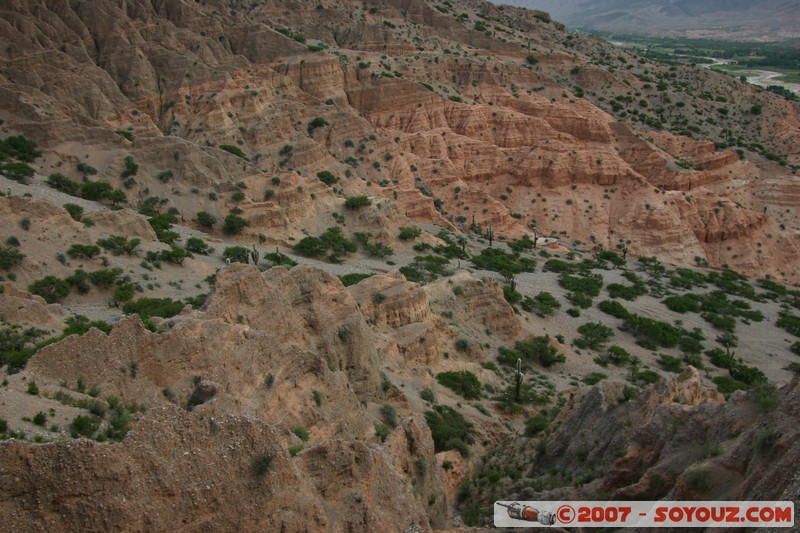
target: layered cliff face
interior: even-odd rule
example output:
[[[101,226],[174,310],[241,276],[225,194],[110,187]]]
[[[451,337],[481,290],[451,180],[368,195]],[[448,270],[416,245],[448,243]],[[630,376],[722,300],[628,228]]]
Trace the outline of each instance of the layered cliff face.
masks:
[[[156,2],[139,1],[127,4],[66,2],[55,6],[19,1],[4,7],[3,117],[7,133],[25,133],[46,149],[39,176],[58,171],[76,177],[75,164],[89,164],[116,187],[128,154],[139,164],[139,172],[122,180],[131,205],[150,203],[179,209],[187,223],[201,209],[221,218],[235,206],[251,221],[247,236],[265,235],[276,243],[328,224],[323,214],[338,211],[337,197],[367,193],[399,207],[388,229],[413,220],[466,229],[490,226],[508,237],[521,236],[534,222],[541,233],[613,247],[627,240],[630,251],[686,263],[699,256],[714,266],[725,264],[753,275],[793,276],[784,266],[798,260],[796,216],[779,209],[785,201],[763,193],[764,182],[783,184],[791,180],[787,171],[746,150],[747,163],[733,153],[661,132],[634,137],[635,129],[658,121],[674,131],[688,132],[681,116],[714,111],[713,104],[696,95],[703,89],[724,95],[731,113],[702,126],[711,140],[740,138],[739,146],[759,145],[796,163],[798,106],[712,73],[669,69],[616,50],[594,39],[573,36],[529,11],[468,2],[459,14],[421,2],[380,4],[372,7],[346,3],[293,6],[199,4],[175,0]],[[700,196],[708,188],[715,196],[709,202],[738,201],[741,216],[708,217],[702,205],[673,206],[671,199],[657,216],[641,212],[645,205],[654,203],[654,188]],[[651,103],[636,114],[603,111],[618,96],[628,112],[633,98]],[[746,247],[748,241],[762,241],[762,254],[719,252],[721,246]],[[330,189],[314,177],[321,169],[333,172],[341,180]],[[739,119],[739,107],[756,100],[766,111]],[[656,93],[645,80],[665,79],[668,89]],[[230,201],[238,183],[246,186],[245,200]],[[217,149],[223,145],[239,149],[242,157]],[[707,237],[711,233],[723,234],[725,243]],[[315,116],[323,119],[319,127],[308,127]],[[653,240],[650,218],[661,237]],[[685,103],[683,112],[666,101]]]

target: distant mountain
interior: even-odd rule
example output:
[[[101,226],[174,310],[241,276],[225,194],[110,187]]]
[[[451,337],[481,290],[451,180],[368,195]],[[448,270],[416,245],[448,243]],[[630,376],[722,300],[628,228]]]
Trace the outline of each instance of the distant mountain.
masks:
[[[509,4],[548,11],[553,17],[573,27],[625,34],[681,36],[756,41],[785,41],[800,38],[800,3],[795,0],[507,0]]]

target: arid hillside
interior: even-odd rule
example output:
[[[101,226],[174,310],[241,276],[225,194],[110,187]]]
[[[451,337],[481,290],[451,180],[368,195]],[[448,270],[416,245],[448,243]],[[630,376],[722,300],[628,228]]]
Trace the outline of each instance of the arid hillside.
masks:
[[[800,105],[710,70],[656,64],[595,38],[571,34],[545,13],[474,1],[240,2],[174,0],[78,1],[11,0],[0,5],[0,506],[9,528],[27,531],[465,531],[486,525],[486,506],[502,492],[521,496],[687,495],[685,470],[703,467],[716,495],[797,498],[782,450],[793,450],[800,328],[800,216]],[[620,425],[707,424],[709,432],[686,431],[715,453],[712,461],[695,449],[654,456],[684,438],[678,430],[649,443],[635,430],[612,436],[588,420],[593,412],[608,413]],[[564,428],[595,434],[604,444],[585,466]],[[772,418],[781,429],[760,439],[760,416]],[[651,491],[643,483],[658,474],[664,483]],[[515,393],[517,360],[526,378]],[[498,458],[520,468],[500,472]],[[768,472],[772,482],[756,482],[757,472]],[[740,430],[718,425],[717,414]]]

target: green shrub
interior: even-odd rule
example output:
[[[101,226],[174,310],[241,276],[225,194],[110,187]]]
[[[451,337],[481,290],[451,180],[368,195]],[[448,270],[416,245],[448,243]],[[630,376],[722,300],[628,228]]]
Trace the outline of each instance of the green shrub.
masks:
[[[757,454],[762,456],[767,454],[780,439],[781,435],[770,429],[761,429],[754,434],[753,441],[753,449]]]
[[[424,284],[434,280],[438,277],[451,275],[449,274],[453,273],[444,267],[449,264],[449,260],[445,257],[430,255],[425,256],[416,256],[413,262],[406,266],[400,268],[399,271],[405,276],[408,281]]]
[[[349,274],[338,275],[339,278],[342,282],[345,287],[353,285],[359,282],[372,276],[374,274],[354,273],[347,273]]]
[[[429,388],[425,388],[420,391],[420,397],[424,400],[430,403],[435,403],[435,397],[433,392]]]
[[[98,255],[101,251],[100,246],[94,245],[72,244],[66,253],[69,257],[74,258],[86,258],[90,259]]]
[[[241,233],[242,230],[249,225],[249,221],[245,219],[234,214],[230,214],[225,217],[223,224],[223,231],[224,233],[233,235]]]
[[[681,339],[682,334],[681,330],[667,323],[636,315],[629,315],[624,321],[622,329],[629,332],[639,340],[669,348],[675,347]]]
[[[338,182],[338,178],[329,171],[325,170],[317,173],[318,179],[327,185],[330,186]]]
[[[80,294],[85,294],[89,292],[91,288],[88,282],[89,280],[89,276],[86,272],[80,269],[74,271],[74,274],[66,278],[65,280],[71,287],[75,287]]]
[[[249,161],[249,159],[245,153],[238,147],[234,145],[223,144],[218,147],[225,151],[243,159]]]
[[[603,348],[606,343],[614,334],[612,329],[600,323],[593,323],[589,322],[581,325],[576,329],[582,336],[574,341],[575,346],[582,349],[587,349],[598,350]]]
[[[89,274],[89,279],[97,286],[103,288],[111,288],[123,272],[121,268],[116,268],[112,269],[105,269],[96,271]]]
[[[4,246],[0,246],[0,269],[9,270],[18,264],[24,259],[25,255],[14,247]]]
[[[456,448],[462,455],[467,456],[469,452],[468,444],[472,444],[474,440],[471,434],[473,426],[458,412],[449,406],[435,405],[432,410],[425,412],[425,419],[431,431],[436,453]]]
[[[399,238],[401,240],[413,240],[421,235],[421,229],[414,227],[400,227]]]
[[[615,345],[608,348],[607,353],[607,359],[613,364],[617,366],[623,366],[629,363],[631,359],[631,355],[624,348]]]
[[[657,361],[661,368],[668,372],[679,373],[683,370],[683,365],[681,359],[671,356],[665,354],[661,354]]]
[[[304,238],[293,247],[294,251],[299,254],[310,257],[323,257],[327,252],[327,246],[320,238],[308,236]]]
[[[95,328],[107,334],[110,332],[112,326],[106,322],[101,320],[90,321],[88,318],[82,315],[75,315],[66,319],[65,322],[67,326],[61,335],[65,337],[69,335],[83,335],[88,332],[91,328]]]
[[[21,135],[17,136],[10,136],[0,141],[0,160],[9,159],[16,159],[25,163],[29,163],[41,156],[41,151],[37,149],[37,144]]]
[[[234,246],[232,247],[226,247],[222,254],[223,258],[232,262],[237,262],[246,264],[249,262],[250,254],[250,249],[240,246]]]
[[[317,116],[309,122],[307,127],[307,131],[309,135],[313,135],[314,130],[318,128],[326,126],[329,124],[324,118]]]
[[[203,255],[207,255],[212,254],[214,250],[201,238],[195,237],[191,237],[187,239],[185,247],[187,251],[198,254]]]
[[[525,296],[520,304],[524,311],[534,312],[539,316],[544,318],[555,314],[557,310],[561,308],[561,304],[550,292],[542,291],[532,298]]]
[[[577,269],[574,264],[558,259],[550,259],[544,263],[543,270],[546,271],[560,273],[567,272],[571,272]]]
[[[209,228],[213,227],[216,222],[216,217],[205,211],[201,211],[197,213],[196,218],[197,222],[201,225]]]
[[[25,163],[17,162],[11,162],[9,163],[0,164],[0,172],[8,178],[21,183],[26,184],[30,178],[34,175],[34,169]]]
[[[531,363],[535,362],[546,368],[550,367],[557,363],[565,362],[565,358],[555,347],[551,346],[549,335],[535,337],[522,341],[517,341],[513,349],[505,348],[501,348],[498,360],[500,363],[511,366],[515,366],[518,358],[527,363]]]
[[[464,352],[469,350],[470,345],[468,340],[464,338],[460,338],[462,339],[458,339],[455,343],[455,347],[457,351],[459,351]]]
[[[273,454],[262,454],[255,459],[253,463],[253,475],[257,478],[261,478],[267,474],[271,470],[273,459]]]
[[[41,296],[48,303],[56,303],[60,301],[68,295],[70,291],[70,286],[68,282],[54,276],[48,276],[33,282],[28,287],[28,291],[32,294]]]
[[[791,334],[797,337],[800,337],[800,318],[787,311],[783,311],[779,314],[779,318],[776,325]]]
[[[602,276],[598,274],[587,273],[583,272],[578,274],[573,274],[562,272],[559,276],[558,281],[560,286],[569,291],[585,295],[590,297],[594,297],[598,296],[603,285]]]
[[[374,427],[376,434],[379,438],[381,442],[384,442],[391,432],[390,428],[384,424],[375,424]]]
[[[727,396],[738,390],[746,390],[748,386],[729,376],[717,376],[711,379],[717,386],[717,390],[721,393]]]
[[[394,406],[388,403],[384,403],[381,408],[381,415],[383,420],[386,424],[392,428],[396,427],[398,423],[398,419],[397,412]]]
[[[100,419],[91,415],[79,415],[72,421],[69,427],[71,436],[75,438],[81,437],[90,438],[93,436],[100,426]]]
[[[308,441],[310,435],[308,430],[302,426],[297,426],[292,429],[293,433],[304,442]]]
[[[750,386],[762,383],[766,383],[767,379],[764,373],[760,369],[739,363],[734,363],[729,369],[730,376],[740,382]]]
[[[722,331],[733,332],[736,326],[736,319],[732,316],[719,314],[711,312],[701,313],[701,317],[715,328]]]
[[[288,451],[291,457],[292,457],[296,456],[299,452],[303,450],[304,446],[303,444],[299,444],[295,445],[289,446]]]
[[[477,377],[472,373],[468,371],[451,371],[439,373],[436,377],[438,382],[442,385],[452,390],[464,398],[469,400],[476,399],[480,399],[481,395],[481,384]]]
[[[659,381],[661,377],[657,372],[650,370],[642,370],[634,374],[634,380],[639,381],[649,384],[655,383]]]
[[[84,208],[76,204],[68,203],[63,205],[63,208],[68,212],[72,219],[76,221],[80,221],[84,213]]]
[[[632,301],[641,296],[647,293],[647,290],[643,284],[639,284],[631,286],[615,283],[611,283],[606,288],[612,298],[621,298],[630,301]]]
[[[137,238],[130,239],[126,236],[119,236],[115,235],[108,238],[98,240],[96,244],[109,251],[114,255],[117,256],[125,254],[131,256],[139,255],[137,249],[141,241]]]
[[[123,311],[127,314],[138,314],[143,321],[153,317],[169,318],[178,314],[184,308],[184,303],[178,301],[174,301],[169,298],[141,298],[137,300],[127,302],[123,307]]]
[[[525,272],[534,272],[536,264],[534,260],[526,258],[520,258],[518,254],[510,254],[499,249],[495,248],[484,248],[479,255],[473,257],[472,262],[478,268],[498,272],[507,279],[511,279],[516,275]]]
[[[581,381],[588,385],[594,385],[607,378],[608,377],[606,374],[599,372],[593,372],[588,375],[584,377]]]
[[[620,303],[616,301],[610,300],[604,300],[597,305],[598,308],[605,313],[620,319],[625,319],[631,316],[631,313]]]
[[[54,189],[73,196],[79,196],[81,187],[80,184],[71,180],[62,174],[58,173],[49,174],[47,181],[46,180],[47,185]]]
[[[685,294],[678,296],[670,296],[664,299],[662,302],[669,309],[675,312],[681,313],[692,312],[699,312],[701,307],[700,302],[700,297],[693,294]]]
[[[789,349],[792,353],[796,355],[800,355],[800,341],[797,341],[792,344]]]
[[[278,252],[273,252],[265,254],[264,258],[272,263],[273,266],[283,266],[289,268],[297,265],[297,262],[293,260],[285,254]]]
[[[112,193],[113,187],[109,183],[101,181],[87,181],[82,184],[80,190],[80,196],[88,200],[97,201],[103,198],[105,198]]]
[[[367,196],[353,196],[346,199],[345,204],[344,204],[346,208],[351,209],[358,209],[364,207],[370,206],[372,202]]]
[[[525,437],[533,437],[546,429],[549,424],[549,418],[544,413],[540,413],[532,417],[527,418],[525,422]]]

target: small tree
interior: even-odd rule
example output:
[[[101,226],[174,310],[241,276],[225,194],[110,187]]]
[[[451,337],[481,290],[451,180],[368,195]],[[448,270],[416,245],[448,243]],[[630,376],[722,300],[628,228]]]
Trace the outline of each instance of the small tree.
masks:
[[[66,252],[69,257],[74,258],[86,258],[90,259],[99,254],[101,250],[99,246],[93,245],[73,244]]]
[[[201,225],[209,228],[213,227],[216,222],[216,218],[208,212],[204,211],[199,211],[196,216],[196,221]]]
[[[367,196],[354,196],[348,198],[345,202],[345,207],[349,209],[358,209],[364,207],[370,206],[372,202]]]
[[[732,368],[734,364],[734,360],[735,352],[732,351],[732,348],[736,348],[738,345],[738,337],[734,333],[730,332],[725,332],[717,337],[716,341],[725,348],[728,361],[728,368]]]
[[[0,171],[8,178],[24,184],[27,183],[28,178],[32,177],[34,173],[34,169],[25,163],[16,162],[12,162],[0,165]]]
[[[228,234],[239,234],[243,229],[249,225],[249,222],[243,218],[233,214],[230,214],[225,217],[223,224],[223,231]]]
[[[38,295],[45,299],[49,303],[54,303],[58,302],[67,296],[70,291],[70,286],[68,282],[53,276],[46,276],[45,278],[35,281],[28,286],[29,292],[33,294]]]
[[[324,118],[317,116],[309,122],[307,129],[309,135],[313,135],[314,130],[321,127],[325,126],[329,124]]]
[[[327,185],[330,186],[334,184],[338,181],[338,178],[329,171],[325,170],[317,173],[318,179]]]
[[[185,247],[188,251],[202,255],[208,255],[213,252],[213,248],[210,247],[203,239],[196,237],[191,237],[187,239]]]
[[[123,203],[127,201],[127,197],[123,190],[116,189],[106,195],[106,198],[110,200],[113,205],[118,205],[119,203]]]
[[[0,246],[0,268],[8,270],[20,263],[25,256],[14,247]]]

